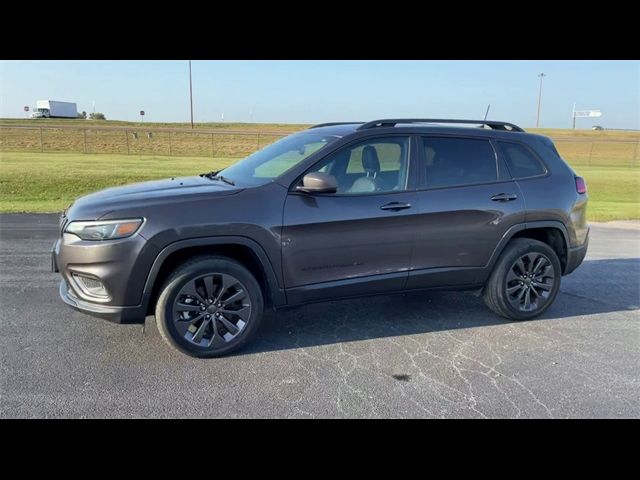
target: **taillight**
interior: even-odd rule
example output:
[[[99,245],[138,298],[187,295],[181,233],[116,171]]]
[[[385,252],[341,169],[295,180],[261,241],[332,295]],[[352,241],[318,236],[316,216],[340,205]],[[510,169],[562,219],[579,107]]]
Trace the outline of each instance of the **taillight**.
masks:
[[[585,194],[587,192],[587,188],[585,180],[581,177],[580,177],[575,176],[575,181],[577,193],[581,194]]]

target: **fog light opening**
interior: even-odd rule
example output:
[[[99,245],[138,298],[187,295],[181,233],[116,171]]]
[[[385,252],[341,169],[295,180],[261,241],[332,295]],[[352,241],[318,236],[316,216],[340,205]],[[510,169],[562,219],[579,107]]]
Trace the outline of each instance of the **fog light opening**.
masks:
[[[75,282],[85,295],[96,297],[104,299],[109,299],[109,294],[101,280],[97,278],[79,274],[73,273],[72,276]]]

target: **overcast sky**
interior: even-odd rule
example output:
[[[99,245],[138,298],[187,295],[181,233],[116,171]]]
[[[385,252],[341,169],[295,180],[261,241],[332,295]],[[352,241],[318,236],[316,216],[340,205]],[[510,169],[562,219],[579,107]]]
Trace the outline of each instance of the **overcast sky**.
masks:
[[[604,115],[600,118],[578,119],[578,127],[589,128],[595,124],[611,128],[640,128],[640,62],[635,61],[198,61],[193,64],[194,121],[220,121],[223,114],[226,122],[250,122],[315,123],[328,121],[367,120],[384,117],[422,117],[483,118],[487,104],[491,104],[490,119],[514,122],[525,127],[535,127],[539,80],[538,74],[544,71],[541,118],[541,127],[570,128],[573,102],[577,102],[577,109],[601,109]],[[108,119],[139,120],[138,110],[146,110],[146,121],[189,122],[188,61],[1,61],[0,66],[0,118],[25,118],[24,105],[34,108],[36,100],[47,99],[76,102],[80,111],[92,112],[95,100],[95,110],[105,113]]]

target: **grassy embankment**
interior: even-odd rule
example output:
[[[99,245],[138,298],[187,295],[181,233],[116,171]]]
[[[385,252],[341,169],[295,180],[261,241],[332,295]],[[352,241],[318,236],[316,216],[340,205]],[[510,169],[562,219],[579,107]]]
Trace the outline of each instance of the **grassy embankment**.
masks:
[[[169,144],[168,133],[155,133],[150,140],[139,123],[111,122],[94,122],[99,125],[134,127],[142,131],[137,140],[129,139],[130,156],[126,154],[127,140],[122,132],[100,132],[87,139],[87,151],[104,153],[64,153],[60,150],[82,151],[85,145],[82,133],[63,130],[47,132],[46,148],[52,152],[39,153],[40,137],[36,130],[1,130],[0,149],[13,151],[0,151],[0,212],[42,212],[59,211],[81,194],[111,186],[172,176],[190,175],[221,168],[265,144],[275,140],[274,132],[285,132],[303,129],[303,125],[247,124],[198,124],[195,133],[174,134],[171,141],[172,157],[167,156]],[[592,222],[623,219],[640,219],[640,163],[635,144],[614,142],[638,140],[638,132],[550,130],[538,130],[553,138],[561,154],[587,180],[590,196],[589,217]],[[213,145],[209,134],[197,134],[197,129],[205,129],[262,131],[261,138],[227,135],[216,135]],[[145,127],[184,127],[184,124],[144,124]],[[91,122],[66,121],[65,123],[85,126]],[[7,120],[0,120],[0,124],[13,123]],[[33,121],[35,125],[47,121]],[[580,143],[573,140],[589,140]]]

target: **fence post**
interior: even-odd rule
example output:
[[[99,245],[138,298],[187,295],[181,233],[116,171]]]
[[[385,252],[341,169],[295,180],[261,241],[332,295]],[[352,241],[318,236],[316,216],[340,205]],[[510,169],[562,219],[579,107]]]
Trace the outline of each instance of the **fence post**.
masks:
[[[215,134],[213,133],[211,134],[212,152],[212,159],[215,155]]]
[[[83,130],[84,134],[84,152],[86,155],[87,151],[87,132],[86,128]]]
[[[130,154],[129,143],[128,133],[126,129],[125,132],[125,134],[127,150],[127,155],[129,155]]]
[[[43,146],[43,126],[39,127],[40,131],[40,142],[41,152],[43,152],[44,151]]]
[[[260,150],[260,133],[258,133],[257,136],[257,150]]]
[[[633,160],[632,165],[633,166],[637,164],[638,156],[638,152],[640,145],[640,141],[638,141],[637,143],[636,141],[635,151]]]
[[[169,156],[172,156],[172,133],[174,133],[170,131],[169,134]]]

